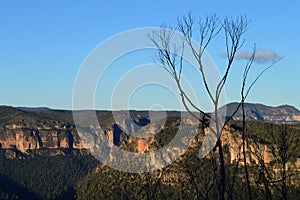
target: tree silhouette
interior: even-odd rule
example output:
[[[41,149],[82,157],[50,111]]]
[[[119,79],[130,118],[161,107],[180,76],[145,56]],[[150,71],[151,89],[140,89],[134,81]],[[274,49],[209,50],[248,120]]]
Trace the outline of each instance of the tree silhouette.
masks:
[[[256,53],[256,48],[254,47],[250,57],[244,68],[244,73],[242,78],[241,99],[235,111],[225,120],[221,117],[220,104],[221,96],[225,85],[228,80],[232,65],[240,48],[243,46],[244,41],[242,37],[247,30],[249,21],[243,16],[233,19],[227,18],[220,20],[216,15],[212,15],[198,21],[189,13],[187,15],[177,19],[177,29],[182,35],[181,41],[177,41],[180,45],[175,45],[172,41],[175,29],[168,27],[165,24],[160,31],[154,31],[149,34],[149,38],[157,48],[156,62],[163,67],[171,76],[175,81],[179,90],[182,102],[186,110],[208,128],[213,137],[203,142],[216,147],[214,149],[218,150],[219,162],[219,193],[220,199],[225,199],[225,194],[226,174],[222,141],[220,136],[225,127],[232,118],[235,113],[242,107],[243,111],[245,101],[252,87],[265,71],[271,67],[275,62],[266,68],[246,87],[247,79],[250,70]],[[202,108],[193,101],[187,93],[182,84],[182,73],[185,65],[184,58],[184,54],[187,49],[192,52],[193,57],[196,61],[198,71],[201,76],[201,81],[208,96],[213,106],[213,110],[212,114],[205,113]],[[225,35],[226,62],[225,71],[217,82],[216,87],[211,89],[205,69],[209,66],[205,66],[204,57],[206,49],[213,44],[213,40],[223,31]],[[248,189],[249,199],[252,199],[249,177],[247,170],[246,155],[244,152],[244,163]],[[199,38],[198,42],[200,47],[196,46],[193,39],[194,35]],[[243,148],[245,153],[245,134],[243,131]],[[196,110],[200,115],[195,115]]]

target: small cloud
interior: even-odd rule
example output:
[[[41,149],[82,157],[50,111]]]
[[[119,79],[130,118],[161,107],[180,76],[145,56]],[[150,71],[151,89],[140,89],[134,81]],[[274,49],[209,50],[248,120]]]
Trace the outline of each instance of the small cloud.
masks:
[[[279,58],[279,55],[277,53],[270,49],[268,50],[262,49],[258,49],[256,53],[254,58],[254,62],[261,64],[262,64],[274,61]],[[248,60],[251,58],[252,54],[252,52],[246,51],[240,51],[236,54],[235,59],[240,60]],[[224,53],[220,55],[222,58],[226,58],[226,53]]]

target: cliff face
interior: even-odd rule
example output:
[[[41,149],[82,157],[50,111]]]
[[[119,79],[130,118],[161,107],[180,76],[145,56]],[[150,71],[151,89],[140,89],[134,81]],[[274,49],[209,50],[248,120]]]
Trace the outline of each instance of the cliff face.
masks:
[[[78,132],[72,120],[72,112],[68,111],[42,110],[22,110],[10,107],[0,107],[0,148],[5,149],[16,149],[22,152],[26,153],[30,150],[43,149],[79,149],[79,150],[95,148],[97,137],[97,127],[85,127],[86,132],[90,134],[92,140],[88,139],[85,143],[82,133]],[[119,121],[118,125],[113,121],[112,112],[103,111],[96,113],[105,135],[111,145],[115,145],[132,152],[143,153],[150,151],[154,151],[169,143],[174,136],[180,123],[180,112],[168,112],[169,119],[165,122],[151,122],[145,112],[133,111],[130,119],[123,117],[124,121]],[[242,145],[241,135],[239,131],[229,127],[222,133],[222,141],[223,145],[228,147],[228,161],[233,162],[242,156],[241,143]],[[272,161],[272,151],[263,144],[256,146],[248,144],[248,151],[257,151],[261,152],[266,163]],[[289,113],[292,115],[297,115],[298,111],[290,107],[285,107],[276,108],[279,113]],[[197,125],[196,122],[188,118],[184,118],[182,128],[189,132],[189,127]],[[203,137],[196,137],[195,142],[191,146],[192,149],[202,142]],[[261,113],[261,115],[267,115],[267,111],[263,106]],[[137,133],[144,137],[135,137],[133,134]],[[251,163],[251,159],[257,162],[254,157],[246,161]],[[118,113],[123,116],[122,112]],[[255,108],[251,107],[252,111]]]
[[[75,128],[71,126],[67,128],[65,127],[29,127],[17,125],[11,125],[13,126],[4,127],[0,128],[0,148],[16,148],[21,151],[24,152],[29,149],[50,148],[82,148],[79,137],[76,133]]]
[[[221,139],[223,143],[223,145],[228,147],[228,150],[227,155],[229,163],[233,163],[238,161],[240,158],[240,164],[244,166],[243,159],[242,138],[240,133],[237,133],[236,130],[226,127],[226,128],[221,136]],[[252,162],[258,163],[259,161],[256,156],[254,156],[253,152],[257,153],[256,154],[261,156],[265,163],[269,163],[273,160],[273,156],[270,148],[269,148],[264,144],[260,144],[258,145],[253,142],[250,141],[245,143],[246,149],[245,149],[247,153],[246,154],[247,156],[246,161],[249,165]]]
[[[68,111],[58,111],[45,109],[41,110],[31,109],[20,109],[4,106],[0,107],[0,148],[5,149],[16,149],[24,153],[25,153],[29,150],[46,149],[89,149],[94,147],[92,143],[84,143],[77,130],[72,119],[72,112]],[[116,125],[112,119],[111,113],[107,112],[104,112],[99,114],[100,122],[106,121],[101,125],[108,140],[113,144],[117,146],[121,146],[123,145],[137,143],[138,145],[134,147],[139,152],[144,152],[149,149],[150,141],[146,139],[135,140],[130,134],[136,131],[140,127],[148,124],[149,120],[144,117],[136,116],[134,120],[126,120]],[[89,127],[85,127],[86,132],[90,134],[96,134],[96,127]]]

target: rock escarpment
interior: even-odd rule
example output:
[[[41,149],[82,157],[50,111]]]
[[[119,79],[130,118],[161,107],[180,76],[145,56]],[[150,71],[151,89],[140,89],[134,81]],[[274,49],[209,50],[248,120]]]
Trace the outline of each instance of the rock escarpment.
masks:
[[[71,111],[55,110],[22,109],[0,106],[0,148],[14,150],[29,154],[29,150],[39,150],[52,149],[53,154],[64,154],[58,149],[77,150],[83,150],[96,148],[99,141],[99,135],[98,128],[93,126],[89,126],[84,127],[85,135],[75,127]],[[125,150],[137,153],[144,153],[156,150],[166,145],[171,141],[178,131],[179,125],[187,134],[191,133],[190,128],[194,126],[198,126],[198,122],[193,121],[191,118],[184,117],[181,123],[180,118],[181,112],[168,112],[168,119],[165,121],[151,121],[147,111],[130,111],[131,116],[126,118],[124,112],[114,113],[119,115],[121,120],[115,122],[112,112],[106,111],[97,111],[98,120],[101,126],[102,134],[111,146],[115,145]],[[241,155],[241,132],[236,128],[225,129],[222,135],[222,142],[224,146],[228,146],[228,161],[233,162],[243,155]],[[269,163],[272,159],[271,150],[264,144],[260,144],[258,148],[248,144],[249,150],[258,151],[262,152],[265,161]],[[288,115],[298,115],[298,111],[293,108],[285,106],[286,107],[271,108],[277,110],[275,115],[282,116],[284,112]],[[268,111],[266,107],[262,107],[261,110],[255,108],[255,105],[249,105],[253,111],[254,107],[266,120]],[[203,135],[195,138],[196,143],[191,143],[190,147],[194,148],[203,141]],[[157,119],[161,119],[162,113],[156,112]],[[179,152],[183,152],[180,148],[175,150],[170,153]],[[83,135],[91,136],[89,138],[81,137]],[[140,134],[139,137],[134,134]],[[284,119],[281,116],[280,120]],[[254,136],[257,133],[253,132]],[[198,134],[193,133],[194,136]],[[190,143],[186,141],[183,143]]]
[[[1,148],[16,148],[24,153],[28,149],[53,148],[82,148],[79,137],[76,133],[74,126],[65,127],[47,127],[49,126],[41,127],[30,127],[17,125],[13,124],[15,125],[0,128],[0,142]]]

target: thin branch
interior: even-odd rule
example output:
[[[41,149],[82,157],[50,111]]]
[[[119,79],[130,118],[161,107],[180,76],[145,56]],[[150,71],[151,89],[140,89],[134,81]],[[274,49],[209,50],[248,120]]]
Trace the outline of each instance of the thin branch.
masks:
[[[251,89],[259,79],[266,71],[272,67],[278,62],[282,59],[284,58],[282,57],[281,57],[275,61],[270,65],[260,72],[259,74],[255,79],[250,85],[246,93],[245,97],[246,99]]]

